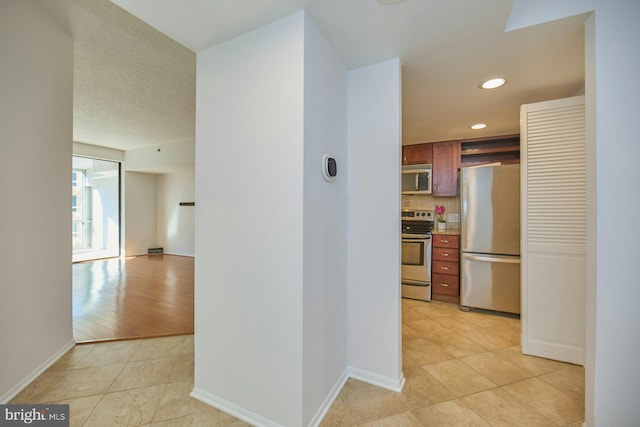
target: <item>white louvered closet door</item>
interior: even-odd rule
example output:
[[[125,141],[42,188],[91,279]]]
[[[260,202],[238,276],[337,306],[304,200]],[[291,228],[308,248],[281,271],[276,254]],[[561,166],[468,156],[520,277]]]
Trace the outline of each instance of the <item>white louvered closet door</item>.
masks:
[[[521,106],[521,160],[522,278],[522,350],[527,354],[584,365],[585,339],[586,207],[585,113],[583,96]]]

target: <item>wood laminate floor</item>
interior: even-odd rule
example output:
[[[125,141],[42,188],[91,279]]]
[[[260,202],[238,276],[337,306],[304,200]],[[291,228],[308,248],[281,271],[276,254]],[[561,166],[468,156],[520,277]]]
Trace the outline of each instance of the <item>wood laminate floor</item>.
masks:
[[[153,255],[127,258],[115,258],[73,264],[73,329],[76,342],[86,342],[156,337],[187,334],[194,334],[194,258],[188,257],[165,255]]]

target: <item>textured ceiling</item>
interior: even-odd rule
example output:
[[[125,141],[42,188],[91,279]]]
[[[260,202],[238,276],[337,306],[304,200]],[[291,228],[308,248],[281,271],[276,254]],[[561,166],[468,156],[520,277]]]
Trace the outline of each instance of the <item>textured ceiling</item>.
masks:
[[[75,141],[125,150],[147,146],[174,143],[194,144],[195,138],[195,78],[196,54],[107,0],[44,0],[45,7],[70,31],[74,38],[74,113],[73,136]]]
[[[510,0],[407,0],[392,7],[373,0],[119,0],[42,0],[51,13],[69,28],[75,39],[74,140],[123,149],[174,142],[193,143],[195,132],[195,52],[201,50],[305,8],[347,66],[355,68],[399,56],[403,65],[403,144],[515,133],[519,132],[519,108],[521,104],[571,96],[580,91],[584,83],[583,16],[512,32],[504,33],[511,6]],[[509,84],[490,93],[477,88],[480,81],[499,75],[506,77]],[[479,121],[489,124],[485,130],[471,131],[468,126]],[[113,3],[118,4],[150,24],[144,23]]]

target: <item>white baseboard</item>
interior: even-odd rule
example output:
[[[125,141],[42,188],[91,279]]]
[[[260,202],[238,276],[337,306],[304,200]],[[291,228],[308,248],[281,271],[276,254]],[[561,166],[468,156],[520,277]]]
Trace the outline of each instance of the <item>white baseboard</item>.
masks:
[[[190,396],[224,412],[237,418],[254,426],[277,427],[281,427],[280,424],[254,413],[246,409],[207,392],[196,387],[190,392]]]
[[[318,410],[315,415],[309,423],[309,427],[316,427],[320,425],[320,424],[338,396],[349,377],[347,368],[340,377],[323,403]]]
[[[351,378],[395,392],[401,392],[406,380],[402,373],[399,379],[394,379],[376,374],[363,370],[352,368],[347,368],[338,380],[308,425],[310,427],[315,427],[319,426],[341,391],[347,380]],[[278,423],[265,418],[246,409],[207,392],[198,388],[194,388],[190,396],[254,426],[277,427],[281,427]]]
[[[43,363],[0,397],[0,404],[6,404],[28,386],[32,382],[63,356],[69,350],[75,345],[75,341],[72,339]]]
[[[177,252],[166,252],[163,254],[167,255],[171,255],[176,256],[186,257],[195,258],[194,254],[181,253]]]
[[[404,386],[406,380],[403,374],[401,373],[399,378],[395,379],[384,376],[367,371],[355,368],[349,368],[349,377],[360,381],[396,392],[401,392]]]
[[[149,254],[145,252],[145,253],[136,254],[132,255],[127,255],[127,257],[134,256],[134,257],[141,256],[145,256],[150,255],[148,256],[157,255],[168,255],[186,257],[195,258],[194,254],[190,254],[174,252],[164,252],[161,254]]]
[[[522,350],[523,354],[535,356],[583,366],[585,365],[585,347],[583,346],[567,345],[562,343],[531,339],[526,342],[524,338],[522,341]]]

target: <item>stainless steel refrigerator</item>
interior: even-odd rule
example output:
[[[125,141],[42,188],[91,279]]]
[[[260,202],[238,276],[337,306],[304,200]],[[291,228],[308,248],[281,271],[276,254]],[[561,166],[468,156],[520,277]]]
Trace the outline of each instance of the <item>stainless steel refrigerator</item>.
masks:
[[[461,169],[461,306],[520,314],[520,166],[515,164],[509,165],[470,167]]]

